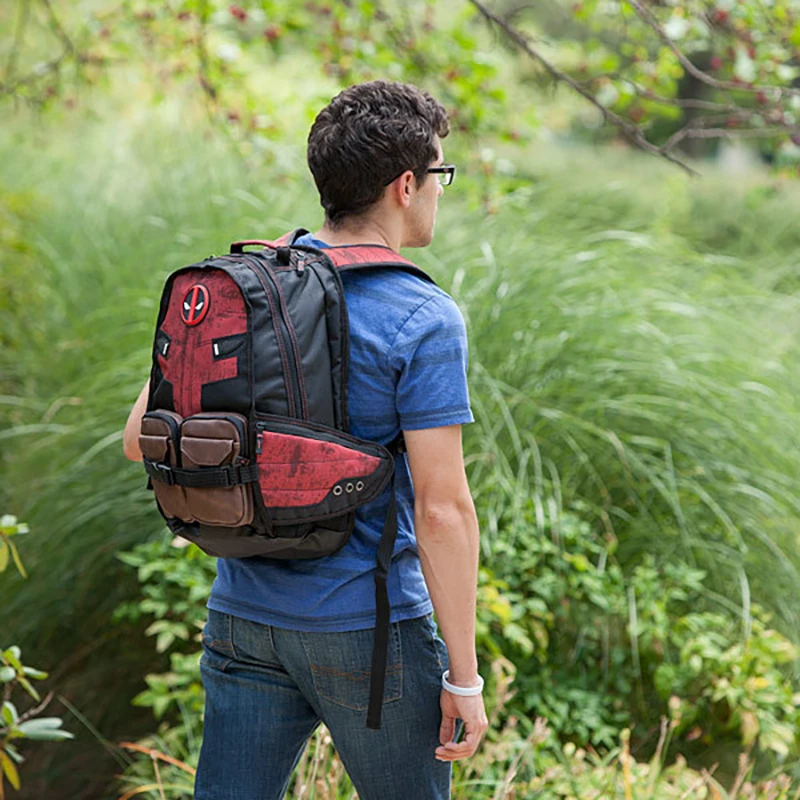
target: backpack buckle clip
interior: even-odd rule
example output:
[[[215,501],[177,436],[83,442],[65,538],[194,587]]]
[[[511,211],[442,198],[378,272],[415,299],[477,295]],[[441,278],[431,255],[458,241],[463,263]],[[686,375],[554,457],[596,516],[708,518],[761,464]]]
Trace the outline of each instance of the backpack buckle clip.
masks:
[[[174,486],[176,483],[173,468],[166,464],[158,462],[153,463],[159,474],[155,478],[170,486]]]

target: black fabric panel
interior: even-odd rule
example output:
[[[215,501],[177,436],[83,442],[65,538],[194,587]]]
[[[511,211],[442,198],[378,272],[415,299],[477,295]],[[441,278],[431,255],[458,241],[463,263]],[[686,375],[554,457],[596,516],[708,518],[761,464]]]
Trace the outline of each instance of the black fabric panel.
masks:
[[[249,266],[242,262],[234,264],[228,264],[226,268],[242,289],[249,303],[251,310],[253,385],[255,409],[262,412],[288,416],[289,408],[285,379],[269,302],[261,283]]]
[[[249,413],[249,384],[247,370],[247,356],[246,352],[237,358],[239,373],[236,377],[206,384],[201,387],[201,405],[203,411],[232,411],[246,415]]]
[[[153,371],[151,378],[151,386],[150,399],[148,405],[148,410],[163,409],[174,411],[173,386],[171,382],[164,379],[160,368],[156,367]]]
[[[282,559],[303,559],[316,558],[333,554],[342,548],[351,534],[354,523],[354,514],[335,521],[337,525],[313,525],[301,536],[291,536],[291,529],[280,528],[277,536],[258,535],[251,526],[228,528],[193,523],[188,525],[172,519],[170,526],[171,530],[199,547],[208,554],[217,557],[231,558],[264,557]]]
[[[321,278],[313,268],[308,268],[298,271],[293,269],[277,272],[276,276],[284,295],[301,356],[301,367],[304,392],[307,400],[310,420],[333,427],[337,426],[337,416],[333,391],[332,374],[333,366],[328,343],[328,319],[330,315],[329,307],[338,306],[340,299],[335,288]],[[340,360],[338,351],[334,356]]]
[[[349,422],[347,398],[347,391],[349,335],[349,324],[344,289],[337,270],[324,255],[324,251],[303,245],[296,247],[296,251],[304,254],[303,264],[306,272],[313,271],[319,284],[317,291],[324,292],[325,298],[325,309],[330,367],[328,375],[312,375],[314,371],[305,358],[306,371],[311,373],[306,382],[321,387],[330,383],[329,390],[333,411],[333,427],[349,432]],[[316,420],[312,413],[311,419]]]

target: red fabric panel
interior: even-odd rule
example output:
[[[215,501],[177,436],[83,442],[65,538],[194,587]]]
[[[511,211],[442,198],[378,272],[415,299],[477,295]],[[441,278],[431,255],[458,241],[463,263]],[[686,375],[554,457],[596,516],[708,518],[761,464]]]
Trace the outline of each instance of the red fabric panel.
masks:
[[[300,507],[313,505],[322,501],[338,481],[347,478],[357,478],[371,475],[381,464],[380,458],[368,455],[338,444],[310,439],[300,436],[265,431],[262,435],[262,452],[257,455],[260,488],[266,507]]]
[[[374,263],[379,263],[395,264],[399,263],[411,266],[415,266],[412,262],[387,247],[379,245],[347,245],[349,246],[334,247],[326,249],[325,253],[333,262],[336,267],[341,267],[353,264]]]
[[[201,389],[205,384],[236,377],[238,371],[237,356],[214,360],[212,341],[221,337],[245,333],[247,329],[247,313],[242,295],[234,280],[222,270],[190,270],[181,274],[173,282],[168,308],[161,328],[171,339],[166,357],[158,354],[159,364],[166,379],[172,383],[175,411],[185,417],[201,412]],[[182,318],[182,309],[186,294],[195,283],[205,286],[209,294],[208,309],[202,321],[194,326],[187,325]]]

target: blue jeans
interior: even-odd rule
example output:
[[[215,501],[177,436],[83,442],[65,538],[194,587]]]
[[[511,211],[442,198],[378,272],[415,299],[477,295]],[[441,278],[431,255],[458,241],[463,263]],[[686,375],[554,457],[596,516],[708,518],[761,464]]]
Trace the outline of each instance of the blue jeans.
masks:
[[[284,797],[292,773],[312,733],[322,720],[329,730],[335,746],[361,800],[445,800],[449,798],[452,764],[435,759],[435,749],[439,744],[441,674],[449,666],[446,645],[438,635],[431,615],[391,624],[381,727],[379,731],[366,728],[373,636],[373,629],[339,633],[301,632],[268,626],[211,610],[204,630],[201,671],[206,694],[204,733],[195,786],[195,800],[279,800]],[[457,721],[456,741],[463,724]]]

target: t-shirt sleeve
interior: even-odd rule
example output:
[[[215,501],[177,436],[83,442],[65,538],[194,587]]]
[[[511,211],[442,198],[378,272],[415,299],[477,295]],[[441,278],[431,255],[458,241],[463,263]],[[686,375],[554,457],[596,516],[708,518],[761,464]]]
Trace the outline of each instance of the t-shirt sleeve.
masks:
[[[468,367],[468,343],[464,319],[456,303],[449,296],[436,294],[418,307],[401,328],[388,353],[389,364],[397,373],[396,404],[401,430],[416,430],[450,425],[472,423],[474,419],[470,406],[467,377]]]

